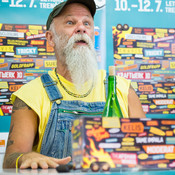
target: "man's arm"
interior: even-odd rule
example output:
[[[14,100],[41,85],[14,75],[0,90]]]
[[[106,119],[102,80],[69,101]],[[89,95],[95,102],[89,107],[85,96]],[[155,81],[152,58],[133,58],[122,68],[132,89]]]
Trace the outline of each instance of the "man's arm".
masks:
[[[38,123],[37,118],[38,118],[35,112],[21,100],[18,98],[17,97],[14,103],[11,118],[11,122],[8,140],[7,142],[6,153],[5,155],[3,167],[6,168],[14,168],[15,166],[16,159],[21,153],[30,152],[32,149],[33,144],[37,131]]]
[[[129,117],[132,118],[144,118],[146,117],[142,107],[141,104],[141,103],[133,87],[131,85],[129,89],[128,100],[128,109]]]
[[[4,159],[3,168],[15,168],[16,164],[16,160],[19,155],[23,153],[23,155],[19,160],[19,167],[22,168],[32,168],[34,169],[39,167],[43,168],[47,168],[50,167],[54,168],[60,164],[65,164],[69,162],[70,161],[70,157],[63,159],[57,159],[45,156],[35,152],[32,152],[32,148],[34,143],[35,138],[37,134],[38,126],[38,122],[39,122],[37,114],[26,104],[21,100],[17,97],[14,103],[11,119],[11,122],[9,134],[6,151]]]

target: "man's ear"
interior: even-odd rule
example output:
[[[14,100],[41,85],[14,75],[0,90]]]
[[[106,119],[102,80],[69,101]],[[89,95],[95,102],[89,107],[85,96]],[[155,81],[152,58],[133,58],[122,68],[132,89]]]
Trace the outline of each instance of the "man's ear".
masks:
[[[48,42],[50,46],[52,46],[54,49],[54,45],[55,46],[53,33],[50,31],[46,31],[46,35],[45,35]]]

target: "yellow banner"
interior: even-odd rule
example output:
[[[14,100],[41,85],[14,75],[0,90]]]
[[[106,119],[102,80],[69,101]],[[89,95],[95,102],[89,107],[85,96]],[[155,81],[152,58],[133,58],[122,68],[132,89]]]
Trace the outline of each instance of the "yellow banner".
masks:
[[[14,52],[13,48],[15,47],[13,46],[0,46],[0,52]]]
[[[53,61],[45,61],[45,67],[56,67],[56,63],[57,64],[56,60],[51,60]]]
[[[170,62],[170,67],[171,69],[175,69],[175,62]]]
[[[8,83],[6,82],[0,82],[0,89],[8,89]]]
[[[143,51],[142,53],[143,48],[118,48],[118,54],[143,54]]]
[[[42,26],[33,25],[29,25],[29,29],[32,30],[42,30]]]

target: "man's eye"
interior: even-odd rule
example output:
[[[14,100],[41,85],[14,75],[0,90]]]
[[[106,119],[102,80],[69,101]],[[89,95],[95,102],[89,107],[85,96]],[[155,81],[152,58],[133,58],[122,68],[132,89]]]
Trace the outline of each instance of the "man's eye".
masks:
[[[68,22],[66,23],[70,25],[74,23],[72,21],[68,21]]]
[[[84,25],[88,26],[90,24],[87,22],[85,22]]]

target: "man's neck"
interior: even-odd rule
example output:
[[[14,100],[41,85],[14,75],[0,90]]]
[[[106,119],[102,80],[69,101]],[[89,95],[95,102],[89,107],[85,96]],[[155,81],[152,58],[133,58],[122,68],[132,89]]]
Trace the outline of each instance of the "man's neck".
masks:
[[[60,63],[57,64],[56,72],[62,76],[69,81],[72,82],[72,80],[69,72],[66,65],[64,65],[64,66]]]

